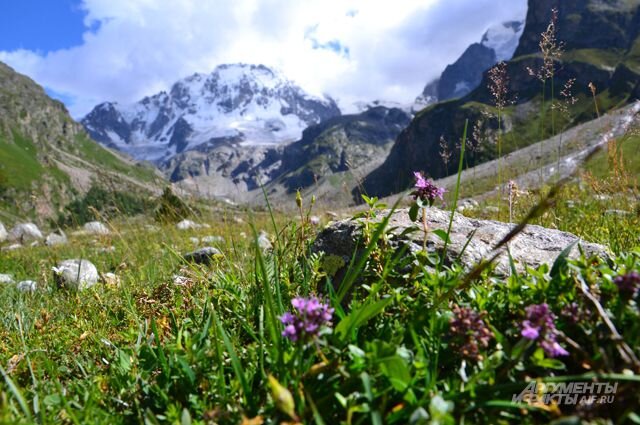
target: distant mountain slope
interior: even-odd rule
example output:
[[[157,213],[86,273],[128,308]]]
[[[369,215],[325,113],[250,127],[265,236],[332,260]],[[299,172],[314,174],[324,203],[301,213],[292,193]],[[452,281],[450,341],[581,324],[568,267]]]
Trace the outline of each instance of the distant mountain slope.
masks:
[[[306,127],[341,114],[333,99],[312,97],[279,73],[262,65],[231,64],[218,66],[211,74],[196,74],[175,83],[168,93],[162,92],[131,105],[122,105],[107,102],[97,106],[82,120],[82,124],[97,141],[127,153],[138,159],[148,160],[160,163],[186,151],[212,149],[226,144],[269,145],[295,141],[299,138]]]
[[[43,89],[30,79],[16,72],[5,64],[0,63],[0,211],[10,211],[13,215],[42,218],[54,216],[62,207],[76,196],[86,191],[94,184],[113,189],[120,189],[144,193],[155,191],[162,179],[152,168],[136,164],[102,147],[88,137],[82,126],[72,120],[63,104],[48,97]]]
[[[479,43],[475,43],[469,46],[456,62],[446,67],[440,77],[426,85],[422,94],[418,97],[417,102],[426,105],[441,101],[463,97],[477,87],[481,82],[483,73],[498,62],[511,59],[515,51],[524,28],[524,21],[510,21],[492,27],[487,30]]]
[[[640,97],[640,0],[589,0],[581,1],[543,0],[530,0],[524,33],[514,58],[508,62],[506,70],[509,80],[509,97],[518,101],[505,107],[503,117],[503,154],[514,151],[596,117],[596,110],[588,87],[590,83],[597,88],[596,102],[601,113],[626,105]],[[412,184],[412,170],[423,170],[436,179],[453,173],[459,155],[456,146],[462,136],[466,119],[470,124],[470,138],[474,126],[479,123],[483,128],[483,142],[477,152],[468,152],[467,161],[469,166],[495,158],[498,152],[495,143],[497,127],[496,113],[485,72],[481,85],[464,98],[435,104],[417,113],[409,127],[398,137],[385,163],[368,175],[362,186],[371,195],[387,195],[404,190]],[[560,60],[556,61],[554,79],[546,82],[543,105],[542,82],[527,71],[540,69],[543,64],[537,46],[541,32],[548,26],[553,6],[559,9],[558,40],[564,43],[564,52]],[[557,100],[566,83],[574,77],[573,93],[578,99],[578,103],[569,106],[567,115],[551,108],[549,100],[553,92]],[[447,164],[440,157],[440,139],[445,138],[453,155]],[[358,193],[354,191],[354,199],[358,200]],[[541,111],[546,119],[541,120]],[[620,39],[612,40],[618,34]]]
[[[237,202],[245,202],[262,199],[260,184],[264,185],[270,196],[287,198],[298,189],[304,190],[326,183],[328,196],[332,197],[338,192],[344,192],[342,185],[347,183],[348,191],[356,184],[355,176],[362,177],[383,161],[397,136],[411,120],[410,115],[400,109],[377,106],[361,113],[335,117],[304,129],[302,138],[294,143],[272,147],[264,146],[241,146],[231,143],[220,144],[213,148],[191,150],[178,155],[163,164],[161,169],[182,187],[209,197],[225,197]]]

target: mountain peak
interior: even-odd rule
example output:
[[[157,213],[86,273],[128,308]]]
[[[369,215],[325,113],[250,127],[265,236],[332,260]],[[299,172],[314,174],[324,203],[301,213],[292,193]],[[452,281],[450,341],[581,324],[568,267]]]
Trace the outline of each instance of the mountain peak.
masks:
[[[338,107],[332,99],[311,96],[288,79],[280,72],[263,65],[235,63],[219,65],[209,74],[195,73],[174,83],[168,93],[164,92],[145,98],[134,104],[121,106],[114,103],[104,103],[98,106],[81,121],[96,140],[126,152],[136,158],[162,162],[183,151],[224,142],[252,144],[277,144],[298,140],[306,127],[340,114]]]

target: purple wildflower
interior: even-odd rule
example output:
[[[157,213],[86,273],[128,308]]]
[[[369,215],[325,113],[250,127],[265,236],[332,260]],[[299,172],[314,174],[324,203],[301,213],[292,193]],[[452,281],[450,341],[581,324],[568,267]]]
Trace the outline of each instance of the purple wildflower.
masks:
[[[479,352],[481,347],[487,348],[491,339],[493,338],[493,334],[484,321],[485,312],[479,313],[467,307],[463,307],[455,306],[453,310],[453,316],[450,321],[450,329],[453,339],[453,345],[458,349],[462,357],[468,359],[477,361],[483,359]]]
[[[640,286],[640,274],[634,271],[626,274],[617,276],[614,280],[620,294],[624,299],[630,299],[636,296],[637,293]]]
[[[282,335],[293,342],[315,338],[318,334],[322,326],[326,326],[330,325],[334,309],[323,303],[317,297],[311,297],[307,299],[301,297],[297,297],[290,301],[295,311],[286,313],[279,318],[285,327]]]
[[[413,196],[415,200],[419,199],[424,202],[428,204],[432,206],[436,198],[443,200],[443,194],[447,191],[443,188],[439,188],[430,181],[426,179],[421,172],[413,172],[416,179],[415,188],[411,195]]]
[[[557,337],[558,333],[554,322],[556,317],[547,304],[530,305],[526,309],[526,320],[523,320],[521,334],[524,338],[534,341],[538,341],[540,346],[549,357],[553,357],[564,356],[569,354],[566,350],[557,343]]]

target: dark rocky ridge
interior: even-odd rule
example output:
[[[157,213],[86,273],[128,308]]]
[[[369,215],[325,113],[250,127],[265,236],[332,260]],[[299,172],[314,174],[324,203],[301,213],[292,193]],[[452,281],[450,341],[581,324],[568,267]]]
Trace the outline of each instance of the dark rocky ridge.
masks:
[[[595,118],[595,112],[589,109],[587,84],[594,83],[600,95],[601,111],[628,103],[638,98],[640,75],[640,43],[637,26],[640,0],[625,2],[592,0],[588,1],[544,1],[530,0],[526,26],[515,58],[508,62],[507,71],[511,81],[510,92],[517,97],[517,105],[508,107],[504,119],[504,128],[518,144],[510,149],[523,147],[538,141],[538,132],[528,130],[539,110],[541,82],[528,74],[527,68],[538,69],[542,64],[541,58],[536,54],[540,32],[548,25],[551,7],[559,7],[558,38],[565,43],[566,49],[562,62],[556,64],[555,93],[559,93],[566,81],[576,77],[575,92],[581,95],[587,106],[577,110],[569,126]],[[412,183],[412,170],[424,170],[432,177],[439,178],[453,173],[457,154],[453,155],[449,167],[445,167],[439,153],[439,141],[441,136],[448,140],[450,149],[456,153],[455,144],[462,137],[465,120],[469,120],[471,128],[478,120],[484,120],[489,135],[496,133],[497,121],[484,119],[483,112],[491,109],[492,99],[487,89],[487,77],[486,72],[479,87],[464,98],[432,105],[417,114],[408,128],[401,133],[384,163],[365,178],[363,185],[369,195],[385,196],[407,189]],[[588,31],[617,34],[621,31],[628,35],[612,46],[627,46],[621,49],[578,49],[586,46],[584,36]],[[482,153],[467,156],[469,166],[496,157],[495,148],[490,146]],[[595,35],[589,40],[597,46],[607,45],[607,35]],[[577,26],[573,20],[579,14],[586,14],[582,21],[588,27]],[[546,98],[550,98],[550,84],[547,84]],[[360,197],[354,190],[354,200]],[[631,34],[637,37],[631,43]],[[600,26],[594,28],[594,21]],[[598,15],[602,9],[603,16]]]

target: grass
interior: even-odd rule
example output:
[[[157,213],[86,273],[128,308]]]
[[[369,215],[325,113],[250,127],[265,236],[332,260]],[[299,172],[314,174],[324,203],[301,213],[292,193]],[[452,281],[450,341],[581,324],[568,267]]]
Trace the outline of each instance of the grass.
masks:
[[[202,218],[211,228],[179,232],[172,224],[148,228],[145,216],[111,222],[112,235],[98,237],[71,235],[70,244],[56,248],[40,247],[11,251],[0,256],[0,270],[21,279],[38,280],[41,289],[32,294],[22,293],[8,285],[0,286],[0,364],[5,372],[0,385],[0,423],[201,423],[279,423],[296,419],[306,423],[409,423],[410,418],[426,414],[443,418],[441,423],[465,422],[539,423],[558,415],[546,409],[510,400],[526,387],[528,377],[583,382],[595,374],[605,382],[619,382],[616,404],[596,406],[595,416],[629,419],[640,405],[636,389],[640,382],[635,366],[625,364],[590,302],[581,296],[576,278],[598,288],[598,297],[626,342],[636,348],[640,335],[637,307],[621,296],[612,278],[640,267],[640,251],[626,243],[612,264],[595,258],[564,262],[504,277],[487,270],[462,289],[467,271],[457,263],[432,272],[439,259],[423,253],[400,257],[383,243],[387,229],[377,223],[386,216],[372,209],[365,259],[353,264],[338,288],[331,285],[336,271],[308,249],[317,231],[299,218],[231,210]],[[289,299],[320,293],[335,309],[333,324],[308,343],[293,343],[282,337],[279,316],[291,309]],[[553,358],[518,333],[526,305],[548,302],[565,337],[560,343],[570,351],[569,357]],[[80,293],[55,288],[50,270],[60,259],[83,258],[92,261],[102,273],[113,272],[121,279],[118,287],[101,283]],[[460,348],[471,341],[449,329],[459,311],[453,307],[487,312],[483,323],[492,330],[489,344],[479,346],[479,357],[465,357]],[[178,254],[194,249],[191,237],[223,235],[222,254],[211,266],[186,265]],[[576,229],[599,213],[591,202],[567,210],[559,205],[551,213],[565,226]],[[268,229],[275,248],[272,253],[254,250],[252,238],[253,229]],[[563,312],[574,305],[585,318],[578,328]],[[634,232],[632,225],[607,221],[598,224],[610,234],[624,227]],[[588,239],[609,242],[605,233],[591,232]],[[571,406],[560,406],[561,415],[581,414]],[[181,284],[174,284],[175,274],[185,277]],[[100,251],[113,245],[113,252]]]
[[[10,142],[0,135],[0,170],[6,179],[4,184],[6,188],[15,188],[21,190],[29,190],[33,181],[35,181],[43,175],[44,169],[37,159],[37,151],[35,145],[29,140],[18,133],[14,131],[13,136],[13,142]]]
[[[152,182],[157,180],[156,172],[151,167],[140,165],[136,165],[127,163],[113,153],[88,138],[86,134],[81,133],[76,136],[74,147],[82,154],[82,158],[87,158],[98,165],[121,174],[133,177],[142,182]]]

